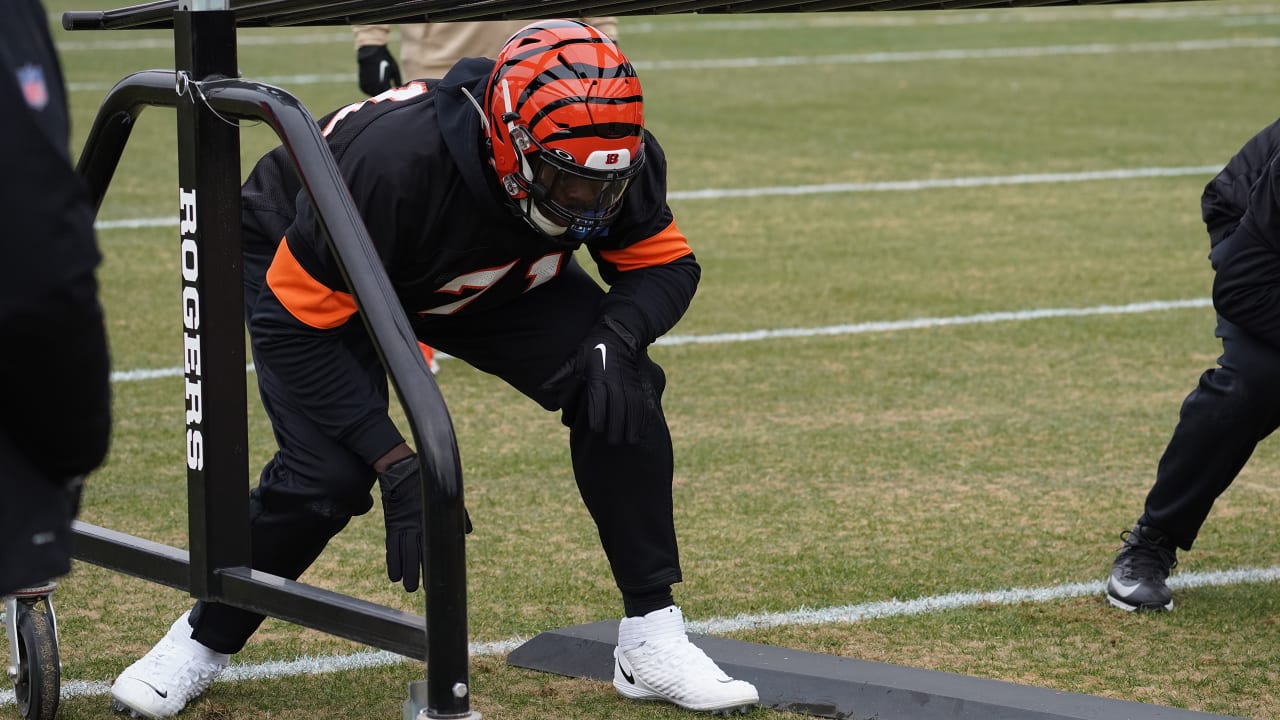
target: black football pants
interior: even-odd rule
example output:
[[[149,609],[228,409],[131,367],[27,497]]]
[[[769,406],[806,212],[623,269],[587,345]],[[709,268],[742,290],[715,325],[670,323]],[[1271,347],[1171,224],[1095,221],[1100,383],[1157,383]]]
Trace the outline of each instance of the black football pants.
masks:
[[[580,493],[594,521],[618,586],[625,593],[643,594],[681,581],[674,527],[672,501],[673,452],[670,434],[660,402],[666,380],[662,369],[643,352],[639,364],[658,395],[646,435],[635,445],[608,445],[603,434],[589,431],[584,393],[576,407],[560,408],[552,394],[541,387],[580,346],[586,334],[598,322],[603,290],[576,262],[571,262],[555,279],[521,296],[519,300],[485,312],[461,316],[432,316],[419,320],[415,327],[422,341],[503,380],[548,410],[562,409],[562,422],[569,428],[572,465]]]
[[[1204,371],[1197,386],[1183,402],[1178,423],[1157,468],[1157,478],[1146,499],[1144,512],[1138,523],[1161,529],[1183,549],[1189,551],[1216,498],[1230,485],[1251,456],[1257,444],[1280,426],[1280,352],[1219,316],[1216,334],[1222,339],[1223,352],[1218,361],[1220,367]]]
[[[264,468],[250,499],[252,567],[293,580],[300,576],[351,518],[372,508],[371,488],[377,476],[365,462],[333,440],[296,407],[269,367],[257,365],[259,390],[280,450]],[[660,591],[681,580],[672,508],[673,455],[671,437],[658,401],[646,436],[636,445],[611,446],[587,427],[587,414],[576,407],[562,408],[562,420],[569,428],[572,463],[579,491],[595,523],[618,587],[625,594],[643,595]],[[603,290],[574,262],[555,278],[499,308],[458,316],[432,316],[414,319],[415,330],[423,342],[504,380],[548,410],[559,409],[555,399],[540,387],[575,350],[596,321]],[[238,652],[264,619],[261,615],[221,604],[200,602],[192,612],[193,636],[207,647],[226,653]],[[386,375],[359,323],[352,323],[351,351],[359,355],[386,397]],[[640,364],[660,398],[665,382],[662,370],[645,355]],[[246,312],[256,300],[256,286],[246,284]],[[369,557],[369,562],[384,562],[381,551]]]

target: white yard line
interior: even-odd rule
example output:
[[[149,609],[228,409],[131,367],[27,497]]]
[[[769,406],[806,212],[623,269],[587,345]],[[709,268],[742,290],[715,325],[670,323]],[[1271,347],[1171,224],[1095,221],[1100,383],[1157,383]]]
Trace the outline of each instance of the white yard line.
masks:
[[[993,312],[959,316],[927,317],[803,328],[783,328],[700,335],[671,335],[660,338],[653,344],[664,345],[712,344],[756,341],[786,338],[850,335],[953,326],[1103,315],[1138,314],[1193,308],[1212,307],[1211,297],[1181,300],[1141,302],[1122,305],[1107,305],[1078,308],[1051,308]]]
[[[1257,38],[1203,39],[1162,42],[1122,43],[1094,43],[1078,45],[1055,45],[991,48],[941,49],[913,51],[792,56],[730,58],[713,58],[697,60],[637,61],[633,63],[638,71],[706,69],[727,69],[821,65],[846,65],[959,60],[1049,57],[1055,56],[1207,51],[1280,47],[1280,38],[1263,37]]]
[[[1101,596],[1105,591],[1105,581],[1098,580],[1039,587],[953,593],[907,600],[891,600],[815,609],[800,609],[789,612],[750,614],[688,622],[689,631],[699,634],[719,635],[751,629],[793,626],[813,626],[928,614],[995,604],[1040,603],[1093,595]],[[402,656],[384,651],[365,650],[345,655],[313,656],[255,664],[232,664],[218,679],[222,682],[321,674],[386,666],[411,661]],[[1220,571],[1184,572],[1172,576],[1167,584],[1175,590],[1280,581],[1280,566],[1264,568],[1240,568]],[[66,698],[103,696],[109,692],[110,681],[64,680],[59,696]],[[505,655],[522,644],[529,638],[513,637],[502,641],[470,643],[471,656]],[[16,704],[14,691],[0,691],[0,706]]]
[[[999,176],[984,176],[853,183],[838,183],[742,188],[711,188],[684,191],[674,190],[668,193],[668,200],[711,200],[733,198],[876,192],[896,192],[1012,185],[1046,184],[1193,176],[1211,176],[1221,169],[1221,165],[1133,168],[1067,173],[1042,173]],[[95,228],[100,232],[105,231],[154,227],[178,227],[176,211],[174,216],[107,220],[96,221]]]
[[[892,192],[966,188],[992,186],[1063,183],[1207,175],[1213,175],[1223,168],[1220,164],[1201,166],[1128,168],[1114,170],[986,176],[852,183],[837,183],[785,186],[770,186],[750,188],[716,188],[688,191],[670,191],[667,198],[671,200],[697,200],[841,193]]]
[[[1206,297],[1180,300],[1140,302],[1123,305],[1106,305],[1076,308],[1049,308],[991,312],[960,316],[922,317],[888,321],[871,321],[862,323],[809,327],[761,329],[741,332],[694,335],[670,335],[659,338],[654,344],[664,346],[731,343],[827,336],[838,336],[967,325],[1106,315],[1140,314],[1212,307],[1212,300]],[[112,383],[134,382],[183,376],[184,369],[181,365],[163,368],[144,368],[116,371],[111,374]],[[438,352],[436,358],[442,360],[452,359],[446,354]],[[245,371],[253,372],[255,366],[248,364]]]

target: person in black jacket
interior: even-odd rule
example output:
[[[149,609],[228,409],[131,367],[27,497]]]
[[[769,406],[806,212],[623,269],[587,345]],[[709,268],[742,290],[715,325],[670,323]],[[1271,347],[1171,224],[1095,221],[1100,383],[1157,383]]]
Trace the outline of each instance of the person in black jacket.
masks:
[[[681,319],[699,283],[700,268],[666,201],[666,163],[661,146],[643,126],[643,96],[633,68],[608,35],[579,21],[551,20],[530,24],[506,42],[496,60],[464,58],[439,82],[416,82],[336,111],[319,122],[417,339],[502,379],[545,409],[562,413],[579,491],[593,518],[623,601],[614,685],[627,698],[668,701],[692,710],[729,711],[758,703],[754,686],[728,677],[688,639],[671,587],[682,580],[672,510],[673,449],[661,402],[666,377],[646,348]],[[422,511],[418,459],[388,416],[387,378],[312,206],[279,147],[260,160],[242,189],[246,305],[259,386],[279,447],[250,496],[253,566],[279,576],[296,579],[352,517],[372,509],[371,486],[378,481],[384,510],[388,577],[412,593],[419,584]],[[203,601],[177,620],[154,649],[119,675],[111,691],[116,706],[153,718],[171,717],[205,689],[259,626],[262,615]],[[583,245],[595,262],[607,292],[574,259]]]
[[[0,164],[5,168],[0,187],[0,331],[0,489],[0,595],[55,579],[70,572],[70,533],[84,476],[101,465],[108,450],[111,421],[108,345],[95,273],[100,258],[93,229],[94,211],[85,187],[71,165],[69,151],[69,118],[62,73],[49,32],[46,13],[39,0],[20,0],[6,5],[4,22],[0,22]]]
[[[1177,549],[1190,550],[1217,497],[1233,482],[1258,444],[1280,425],[1280,275],[1280,119],[1251,138],[1206,187],[1202,197],[1202,214],[1210,239],[1210,259],[1214,268],[1213,301],[1218,318],[1216,332],[1224,347],[1216,368],[1206,370],[1182,405],[1179,421],[1157,468],[1156,481],[1146,497],[1144,511],[1131,530],[1126,530],[1106,586],[1109,603],[1124,610],[1173,610],[1173,597],[1166,581],[1176,562]]]

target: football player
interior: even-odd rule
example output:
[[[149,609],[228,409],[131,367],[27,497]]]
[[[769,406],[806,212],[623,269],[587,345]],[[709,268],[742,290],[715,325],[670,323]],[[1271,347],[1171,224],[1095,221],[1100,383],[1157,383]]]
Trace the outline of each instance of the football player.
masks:
[[[665,701],[696,711],[727,712],[754,706],[759,694],[749,682],[731,679],[689,639],[671,587],[682,580],[672,509],[673,449],[661,402],[666,377],[646,349],[685,313],[699,282],[700,268],[666,201],[666,161],[660,144],[644,127],[642,91],[631,64],[608,35],[582,22],[552,19],[528,25],[510,37],[495,60],[464,58],[439,82],[415,82],[341,109],[320,123],[418,340],[502,379],[548,411],[559,411],[568,430],[573,472],[620,591],[624,611],[613,665],[615,688],[627,698]],[[387,575],[412,593],[419,585],[422,511],[418,459],[389,417],[386,376],[312,208],[280,148],[260,160],[243,188],[247,314],[259,385],[279,446],[250,495],[253,567],[282,577],[297,578],[350,519],[372,509],[371,486],[379,483],[386,522]],[[177,620],[159,644],[120,675],[111,689],[115,704],[151,718],[171,717],[206,688],[257,628],[263,616],[220,604],[201,602]],[[608,287],[603,289],[574,259],[584,246]]]

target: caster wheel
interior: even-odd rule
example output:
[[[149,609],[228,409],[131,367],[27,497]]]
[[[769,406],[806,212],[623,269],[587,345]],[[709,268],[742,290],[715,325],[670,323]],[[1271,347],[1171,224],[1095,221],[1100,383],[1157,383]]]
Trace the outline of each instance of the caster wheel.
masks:
[[[14,682],[18,710],[24,720],[53,720],[58,709],[60,688],[60,666],[57,641],[49,614],[29,606],[18,612],[17,629],[19,664]]]

